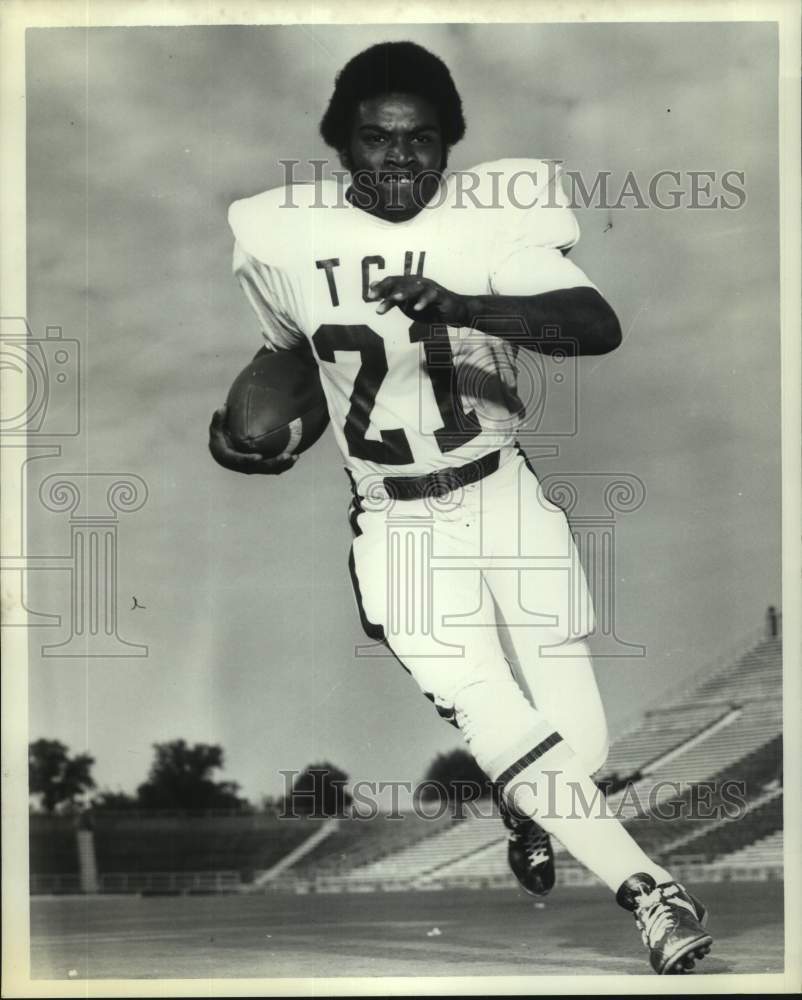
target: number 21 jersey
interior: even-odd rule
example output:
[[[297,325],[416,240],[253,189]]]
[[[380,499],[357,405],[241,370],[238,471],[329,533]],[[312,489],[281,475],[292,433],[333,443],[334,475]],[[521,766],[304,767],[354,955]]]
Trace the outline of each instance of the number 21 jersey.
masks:
[[[591,285],[586,276],[563,255],[578,239],[578,226],[563,192],[555,165],[535,160],[501,160],[444,177],[437,195],[413,219],[394,223],[369,214],[347,202],[344,188],[333,181],[283,187],[232,204],[228,218],[235,236],[234,271],[259,320],[267,346],[275,351],[309,342],[316,357],[336,439],[356,483],[378,476],[415,476],[468,463],[492,451],[512,445],[525,412],[518,390],[518,344],[473,329],[431,325],[410,319],[396,307],[381,316],[368,296],[369,285],[385,277],[404,274],[429,278],[453,292],[472,296],[533,295],[560,288]],[[520,322],[510,321],[512,333],[526,333]]]

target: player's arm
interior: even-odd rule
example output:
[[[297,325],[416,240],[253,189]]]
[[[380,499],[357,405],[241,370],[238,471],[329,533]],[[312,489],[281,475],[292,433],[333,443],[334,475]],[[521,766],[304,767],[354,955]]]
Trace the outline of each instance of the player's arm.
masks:
[[[259,262],[235,243],[233,259],[233,272],[259,321],[267,349],[274,350],[292,349],[303,338],[288,315],[284,304],[281,283],[270,269]],[[243,474],[277,475],[292,469],[299,456],[289,455],[267,458],[252,452],[240,452],[234,446],[226,430],[226,407],[222,406],[214,412],[209,427],[209,450],[215,461],[225,469]]]
[[[560,172],[538,160],[503,161],[490,165],[499,170],[545,178],[531,209],[504,211],[504,227],[494,240],[492,229],[486,237],[490,244],[487,289],[477,289],[477,295],[457,294],[425,278],[398,276],[387,278],[373,286],[374,298],[381,299],[378,312],[397,306],[413,319],[475,329],[547,354],[564,348],[567,339],[573,342],[577,354],[596,355],[613,351],[622,341],[620,324],[612,308],[579,267],[565,256],[579,238],[579,227],[560,183]]]
[[[521,346],[546,353],[563,349],[566,338],[576,343],[578,355],[597,355],[607,353],[618,347],[622,339],[620,324],[614,311],[597,289],[585,285],[559,288],[533,295],[461,295],[444,288],[430,279],[407,276],[391,276],[371,286],[369,297],[380,301],[376,312],[383,313],[396,306],[411,318],[432,324],[442,324],[475,329],[506,339],[513,340]],[[553,337],[554,329],[559,329],[560,338]],[[522,337],[521,324],[526,332]]]
[[[596,288],[580,287],[559,289],[531,296],[480,296],[468,298],[466,308],[470,320],[466,325],[501,338],[510,337],[525,347],[546,353],[564,349],[559,340],[575,341],[579,355],[598,355],[608,353],[620,345],[622,338],[621,327],[615,312]],[[521,316],[527,333],[524,339],[509,321]],[[552,333],[556,327],[560,332],[560,337],[555,339]]]

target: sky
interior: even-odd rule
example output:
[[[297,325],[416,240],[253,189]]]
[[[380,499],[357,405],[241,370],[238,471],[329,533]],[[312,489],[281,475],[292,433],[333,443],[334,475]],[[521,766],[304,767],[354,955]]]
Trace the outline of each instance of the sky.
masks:
[[[616,192],[630,170],[644,186],[658,170],[679,170],[687,193],[687,171],[743,171],[746,200],[741,209],[578,208],[582,238],[572,254],[620,315],[625,341],[615,353],[577,362],[578,434],[560,442],[559,456],[536,463],[538,472],[628,473],[645,484],[646,502],[616,523],[616,629],[620,639],[645,646],[646,656],[598,658],[597,672],[613,735],[665,691],[675,692],[740,637],[761,625],[767,604],[780,602],[779,282],[776,39],[770,24],[642,24],[365,26],[96,29],[37,29],[28,31],[28,320],[37,337],[51,324],[81,345],[84,404],[81,435],[62,442],[62,455],[29,465],[28,553],[54,555],[70,551],[69,518],[41,507],[38,484],[54,472],[129,473],[147,483],[147,503],[119,519],[119,635],[148,647],[146,657],[74,659],[40,656],[41,644],[66,638],[65,629],[31,630],[29,734],[93,753],[99,787],[132,791],[146,777],[154,743],[179,738],[224,746],[226,772],[252,800],[284,790],[280,773],[326,758],[362,780],[418,780],[435,754],[461,744],[393,659],[354,657],[362,636],[347,574],[349,491],[330,430],[288,476],[242,478],[214,466],[206,447],[208,418],[261,340],[254,319],[231,274],[227,204],[282,182],[280,159],[326,157],[317,128],[337,71],[351,56],[376,41],[408,38],[431,48],[448,63],[463,99],[469,131],[451,155],[454,169],[505,157],[557,158],[586,178],[608,170]],[[67,573],[30,573],[29,606],[69,619]]]

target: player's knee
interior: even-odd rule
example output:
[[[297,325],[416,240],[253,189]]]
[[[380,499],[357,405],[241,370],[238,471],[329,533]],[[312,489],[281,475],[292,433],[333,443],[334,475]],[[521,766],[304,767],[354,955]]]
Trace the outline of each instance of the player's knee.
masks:
[[[517,761],[525,751],[531,750],[526,741],[540,733],[555,734],[573,754],[581,771],[586,774],[592,774],[604,765],[608,751],[608,732],[603,713],[582,728],[553,725],[555,720],[533,707],[513,678],[482,679],[465,686],[454,694],[454,706],[456,722],[479,766],[493,779]]]
[[[468,685],[457,691],[454,697],[455,720],[479,766],[491,777],[506,766],[511,752],[541,720],[541,716],[531,705],[513,679],[498,678],[481,680]]]

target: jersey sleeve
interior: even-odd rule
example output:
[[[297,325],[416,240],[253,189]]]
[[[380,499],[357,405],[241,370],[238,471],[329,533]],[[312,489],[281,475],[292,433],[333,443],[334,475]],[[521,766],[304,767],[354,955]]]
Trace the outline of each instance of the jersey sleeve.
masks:
[[[275,188],[251,197],[236,201],[229,207],[228,221],[235,239],[233,258],[233,272],[258,319],[267,347],[272,350],[290,349],[303,341],[302,298],[293,279],[296,244],[299,237],[299,212],[287,213],[281,206],[291,202],[286,188]]]
[[[232,270],[258,319],[267,347],[272,350],[292,349],[304,341],[304,335],[299,324],[296,296],[289,276],[279,268],[265,264],[246,252],[239,243],[235,241]]]
[[[527,247],[512,252],[490,276],[490,293],[500,295],[534,295],[562,289],[581,287],[597,288],[583,271],[565,256],[561,250],[547,247]]]
[[[531,295],[568,287],[594,287],[582,270],[566,258],[565,253],[579,240],[579,226],[563,186],[559,165],[543,161],[503,161],[506,184],[504,191],[506,202],[500,215],[491,257],[489,280],[491,291],[496,294]]]

